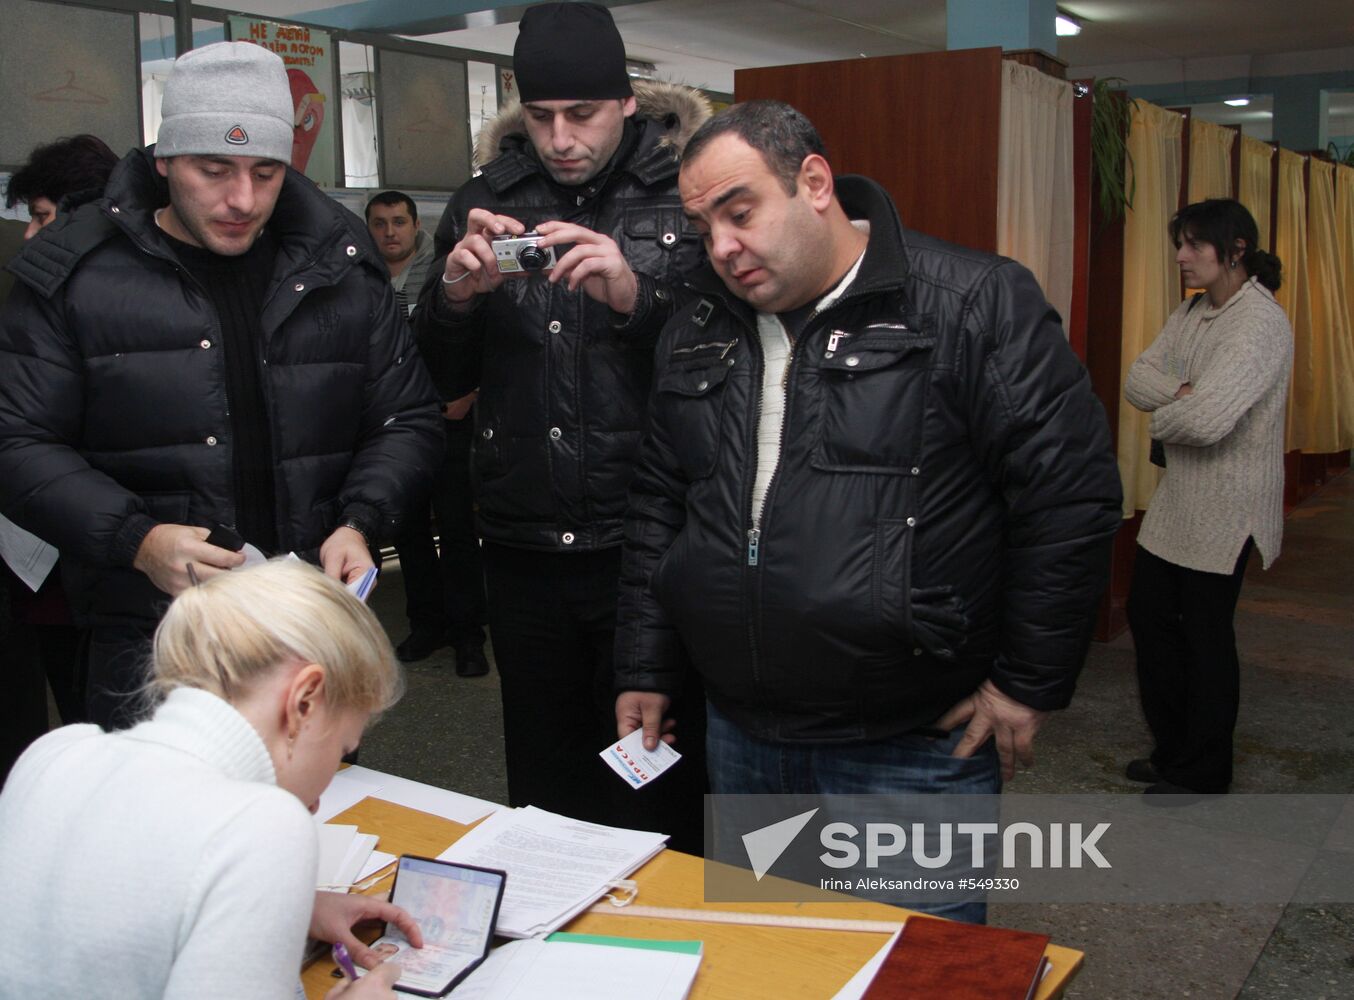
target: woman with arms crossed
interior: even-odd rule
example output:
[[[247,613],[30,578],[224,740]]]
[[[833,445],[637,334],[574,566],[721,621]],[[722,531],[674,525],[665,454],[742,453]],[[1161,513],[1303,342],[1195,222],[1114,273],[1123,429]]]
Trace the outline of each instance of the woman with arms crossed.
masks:
[[[1232,778],[1232,739],[1239,706],[1239,667],[1232,621],[1250,549],[1258,548],[1266,569],[1278,555],[1281,543],[1285,404],[1293,354],[1291,325],[1272,294],[1280,285],[1281,261],[1258,247],[1257,225],[1247,209],[1232,199],[1212,199],[1182,208],[1169,225],[1184,284],[1205,291],[1181,303],[1151,346],[1131,365],[1124,396],[1137,408],[1151,413],[1151,436],[1165,445],[1165,474],[1153,496],[1141,527],[1127,611],[1135,646],[1141,701],[1154,743],[1150,757],[1129,762],[1127,777],[1150,784],[1146,792],[1226,793]]]
[[[316,892],[317,839],[311,814],[344,754],[355,749],[370,718],[397,701],[403,684],[386,636],[372,613],[334,581],[300,562],[277,560],[252,569],[220,574],[178,596],[154,636],[153,685],[163,699],[149,719],[129,730],[107,733],[92,725],[66,727],[38,740],[20,759],[0,796],[0,851],[8,884],[7,905],[0,909],[0,939],[22,942],[29,960],[13,965],[0,980],[0,996],[32,999],[45,997],[294,1000],[306,935],[345,943],[358,961],[374,966],[378,960],[351,935],[354,922],[391,919],[421,947],[419,929],[402,909],[368,897]],[[330,992],[347,1000],[390,998],[399,969],[395,965]]]

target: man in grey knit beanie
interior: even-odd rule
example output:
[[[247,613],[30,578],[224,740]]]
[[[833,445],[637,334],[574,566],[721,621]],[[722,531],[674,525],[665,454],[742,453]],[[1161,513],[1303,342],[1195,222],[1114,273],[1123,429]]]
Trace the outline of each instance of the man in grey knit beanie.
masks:
[[[154,154],[158,173],[169,181],[171,203],[157,218],[157,224],[172,237],[226,256],[240,255],[252,247],[272,213],[291,157],[294,109],[283,61],[270,51],[247,42],[222,42],[188,52],[176,61],[162,100],[162,121]],[[232,183],[217,183],[229,175]]]
[[[372,548],[391,536],[443,450],[441,420],[432,387],[390,287],[387,269],[363,224],[290,166],[293,137],[292,98],[281,58],[259,46],[235,41],[207,46],[180,56],[166,86],[158,144],[130,152],[114,169],[101,199],[86,202],[42,231],[10,266],[19,280],[0,318],[0,349],[15,375],[0,385],[0,507],[7,516],[60,548],[75,610],[89,630],[87,669],[89,717],[109,729],[130,723],[145,683],[151,636],[170,595],[243,563],[246,543],[266,555],[294,552],[348,583],[374,570]]]

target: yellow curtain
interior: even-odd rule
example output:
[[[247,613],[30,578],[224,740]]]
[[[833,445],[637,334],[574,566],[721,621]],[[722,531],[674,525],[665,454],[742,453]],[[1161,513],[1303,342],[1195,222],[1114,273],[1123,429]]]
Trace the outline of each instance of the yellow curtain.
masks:
[[[1124,244],[1124,281],[1120,391],[1130,366],[1154,339],[1181,298],[1179,273],[1174,261],[1175,252],[1167,230],[1168,221],[1178,208],[1182,174],[1182,146],[1183,116],[1137,99],[1134,106],[1128,142],[1132,168],[1129,182],[1134,194],[1133,206],[1126,214]],[[1150,462],[1149,416],[1121,401],[1118,424],[1118,460],[1124,487],[1124,517],[1147,507],[1160,473]]]
[[[1311,351],[1313,386],[1302,449],[1315,455],[1343,451],[1354,444],[1354,344],[1351,340],[1351,314],[1348,300],[1349,288],[1343,282],[1341,252],[1337,228],[1334,164],[1311,158],[1308,188],[1308,282],[1311,313]]]
[[[1338,164],[1335,169],[1335,192],[1336,232],[1339,257],[1339,297],[1346,307],[1347,321],[1344,350],[1354,366],[1354,167]]]
[[[1278,183],[1277,211],[1275,222],[1275,253],[1282,261],[1282,286],[1275,296],[1287,314],[1294,333],[1294,365],[1287,412],[1286,449],[1290,451],[1304,448],[1310,403],[1313,397],[1312,338],[1312,319],[1308,280],[1306,195],[1304,181],[1305,156],[1280,148],[1277,161]]]
[[[1273,252],[1273,237],[1271,222],[1272,165],[1274,149],[1266,142],[1243,135],[1241,139],[1240,170],[1238,199],[1251,213],[1258,225],[1261,247]]]
[[[1050,303],[1057,309],[1066,327],[1071,311],[1074,233],[1072,85],[1010,60],[1002,60],[1003,71],[998,161],[997,252],[1021,262],[1033,272]]]
[[[1190,128],[1188,200],[1191,204],[1210,198],[1232,198],[1232,152],[1237,133],[1231,129],[1192,117]]]

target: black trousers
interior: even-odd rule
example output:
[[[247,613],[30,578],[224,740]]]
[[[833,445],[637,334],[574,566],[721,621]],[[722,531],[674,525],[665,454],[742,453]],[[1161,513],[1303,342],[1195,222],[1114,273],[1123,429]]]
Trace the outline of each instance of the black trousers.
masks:
[[[605,765],[598,755],[616,736],[613,665],[620,548],[578,553],[539,552],[486,543],[484,547],[491,632],[502,692],[509,801],[512,806],[530,805],[585,820],[670,834],[675,849],[702,853],[703,795],[706,789],[704,696],[691,670],[690,688],[673,701],[681,762],[648,786],[633,789]]]
[[[1239,707],[1239,665],[1233,625],[1234,614],[1253,540],[1247,540],[1230,575],[1186,569],[1138,547],[1126,613],[1135,645],[1138,682],[1143,710],[1155,744],[1150,758],[1158,773],[1168,781],[1202,793],[1225,793],[1232,779],[1233,735]]]
[[[404,533],[396,542],[406,593],[406,611],[412,630],[445,630],[451,644],[472,640],[483,643],[486,608],[483,561],[474,522],[473,496],[469,464],[473,420],[469,415],[460,421],[445,421],[447,434],[444,460],[435,474],[430,498],[424,497],[412,504]],[[433,538],[430,512],[436,512],[440,541],[440,554]]]
[[[63,725],[86,721],[84,700],[80,693],[81,656],[79,631],[74,625],[13,623],[5,640],[5,661],[6,693],[0,700],[0,786],[17,759],[32,742],[47,733],[49,728],[47,691],[49,684]]]
[[[88,632],[86,652],[86,713],[90,721],[108,730],[128,728],[143,718],[153,701],[148,690],[151,673],[152,641],[156,623],[148,622],[143,625],[97,624]]]

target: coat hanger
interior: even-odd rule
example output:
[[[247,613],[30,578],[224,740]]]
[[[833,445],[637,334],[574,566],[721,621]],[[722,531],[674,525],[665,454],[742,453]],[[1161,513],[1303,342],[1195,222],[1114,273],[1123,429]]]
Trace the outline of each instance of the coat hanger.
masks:
[[[34,99],[42,101],[100,105],[108,103],[108,98],[104,96],[75,85],[74,80],[76,75],[74,70],[66,69],[66,81],[60,86],[33,94]]]

